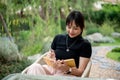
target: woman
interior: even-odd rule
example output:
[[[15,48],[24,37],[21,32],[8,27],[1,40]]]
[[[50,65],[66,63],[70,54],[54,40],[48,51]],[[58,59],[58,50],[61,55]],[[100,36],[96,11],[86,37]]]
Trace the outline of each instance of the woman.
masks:
[[[37,63],[30,66],[27,72],[27,74],[32,74],[37,75],[41,74],[46,75],[58,75],[75,76],[81,76],[87,65],[90,59],[92,51],[91,46],[91,44],[86,40],[82,38],[82,36],[83,30],[85,26],[84,25],[84,18],[82,14],[80,13],[82,12],[76,11],[72,11],[68,16],[66,20],[66,28],[67,34],[60,34],[55,37],[51,45],[52,52],[48,52],[52,54],[46,55],[48,56],[52,59],[53,65],[52,67],[47,65],[43,65],[37,64]],[[64,60],[67,59],[71,59],[72,57],[75,61],[76,67],[70,67],[66,64]]]

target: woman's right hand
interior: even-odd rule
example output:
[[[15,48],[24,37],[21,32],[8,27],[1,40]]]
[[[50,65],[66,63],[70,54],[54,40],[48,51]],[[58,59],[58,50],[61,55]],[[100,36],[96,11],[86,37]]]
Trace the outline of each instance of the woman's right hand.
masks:
[[[60,71],[65,72],[63,71],[68,71],[69,67],[64,61],[65,60],[55,60],[53,63],[53,68]]]
[[[47,57],[52,59],[56,60],[55,54],[54,50],[49,50],[51,51],[48,51]]]

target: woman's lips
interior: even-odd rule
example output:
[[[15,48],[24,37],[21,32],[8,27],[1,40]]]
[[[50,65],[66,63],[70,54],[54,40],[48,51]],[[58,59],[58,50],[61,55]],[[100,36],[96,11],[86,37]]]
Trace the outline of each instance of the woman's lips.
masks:
[[[74,36],[74,34],[69,34],[70,36]]]

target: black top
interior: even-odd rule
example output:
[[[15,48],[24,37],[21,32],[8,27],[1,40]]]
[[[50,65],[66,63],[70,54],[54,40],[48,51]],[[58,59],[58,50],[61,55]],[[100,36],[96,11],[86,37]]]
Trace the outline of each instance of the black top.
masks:
[[[70,38],[67,33],[67,35],[58,34],[60,35],[55,36],[55,37],[52,43],[51,48],[55,51],[56,57],[56,59],[67,59],[74,58],[75,59],[76,67],[80,66],[79,65],[79,57],[81,57],[90,58],[91,56],[92,51],[91,46],[91,45],[88,41],[88,40],[83,39],[81,35],[80,37],[80,35],[74,38]],[[67,52],[66,50],[67,48],[66,42],[68,42],[68,48],[70,46],[69,50],[71,50]]]

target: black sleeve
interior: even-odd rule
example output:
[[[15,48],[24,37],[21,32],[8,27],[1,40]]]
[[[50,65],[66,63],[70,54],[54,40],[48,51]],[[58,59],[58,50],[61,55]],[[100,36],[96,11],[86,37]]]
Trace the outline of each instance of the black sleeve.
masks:
[[[55,50],[56,49],[57,37],[59,36],[55,36],[51,45],[51,49]]]
[[[84,41],[82,45],[82,49],[80,53],[80,56],[83,57],[90,58],[92,53],[92,50],[90,42],[86,41]]]

